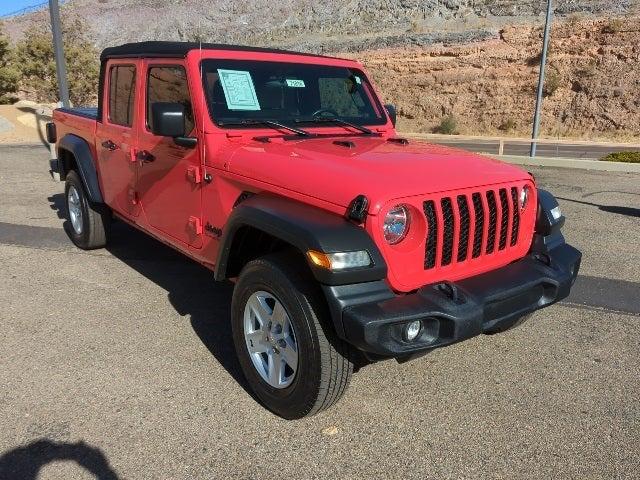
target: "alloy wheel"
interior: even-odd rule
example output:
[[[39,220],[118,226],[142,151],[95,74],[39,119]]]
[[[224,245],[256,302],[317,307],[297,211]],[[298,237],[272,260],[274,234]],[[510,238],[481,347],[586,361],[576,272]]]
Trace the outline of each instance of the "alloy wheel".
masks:
[[[83,228],[83,222],[81,201],[80,196],[75,186],[71,185],[69,188],[67,196],[68,209],[71,223],[73,229],[77,235],[82,234]]]
[[[298,351],[295,332],[289,316],[281,302],[272,294],[264,291],[257,291],[252,294],[247,301],[244,312],[244,335],[247,348],[253,364],[262,379],[274,388],[281,389],[288,387],[294,380],[298,365]]]

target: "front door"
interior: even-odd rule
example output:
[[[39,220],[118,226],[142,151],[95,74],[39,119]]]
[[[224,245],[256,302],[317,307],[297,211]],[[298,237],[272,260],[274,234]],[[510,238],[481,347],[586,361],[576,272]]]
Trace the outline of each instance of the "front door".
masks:
[[[176,145],[172,138],[154,136],[152,132],[151,106],[156,102],[183,103],[186,111],[186,135],[195,135],[195,124],[188,79],[184,65],[178,61],[159,61],[145,61],[145,120],[141,122],[136,151],[138,162],[138,180],[136,189],[146,220],[151,227],[181,242],[198,248],[202,246],[201,199],[201,159],[199,147],[192,149]]]
[[[137,63],[130,61],[110,62],[107,68],[103,100],[103,115],[102,122],[97,122],[96,139],[97,156],[102,189],[105,201],[109,206],[125,216],[135,216],[137,212],[137,202],[135,190],[137,165],[133,156],[134,147],[137,142],[136,88],[138,72]]]

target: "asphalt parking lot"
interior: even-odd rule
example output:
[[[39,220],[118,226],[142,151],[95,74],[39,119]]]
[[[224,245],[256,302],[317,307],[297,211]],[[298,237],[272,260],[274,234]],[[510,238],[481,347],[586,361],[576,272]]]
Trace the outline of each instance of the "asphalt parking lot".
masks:
[[[110,248],[88,253],[75,250],[62,229],[62,186],[48,176],[48,152],[41,147],[0,147],[0,479],[52,479],[377,478],[505,478],[640,479],[640,175],[537,168],[532,170],[541,185],[558,195],[567,218],[566,238],[584,252],[583,270],[572,298],[538,314],[524,326],[500,336],[478,338],[434,353],[403,366],[389,361],[365,367],[356,374],[344,399],[334,409],[295,423],[279,419],[260,406],[247,391],[235,358],[228,322],[231,285],[214,283],[210,272],[129,227],[118,225]]]

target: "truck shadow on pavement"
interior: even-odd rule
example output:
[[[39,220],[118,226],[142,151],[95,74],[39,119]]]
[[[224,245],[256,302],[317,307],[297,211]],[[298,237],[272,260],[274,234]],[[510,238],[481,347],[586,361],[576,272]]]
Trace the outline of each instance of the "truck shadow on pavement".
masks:
[[[83,442],[73,443],[58,442],[43,438],[34,441],[28,444],[3,453],[0,457],[0,479],[36,480],[42,468],[48,464],[60,461],[67,461],[74,462],[88,472],[92,474],[99,480],[118,480],[118,476],[112,468],[103,452],[98,448],[89,445]]]
[[[628,216],[636,218],[640,218],[640,209],[638,208],[622,206],[610,206],[598,204],[590,202],[581,201],[562,197],[557,197],[558,200],[560,200],[578,204],[596,207],[600,210],[606,213],[610,213]]]
[[[189,315],[192,328],[201,341],[220,364],[252,398],[256,398],[245,379],[235,353],[229,319],[233,286],[230,282],[216,282],[211,271],[173,249],[123,222],[115,221],[112,226],[112,233],[107,251],[145,277],[167,291],[169,301],[178,314],[184,317]],[[47,199],[59,218],[64,220],[63,228],[68,231],[69,227],[65,212],[65,200],[63,194],[55,194]]]
[[[171,305],[180,316],[189,317],[192,328],[200,340],[215,358],[244,390],[255,398],[247,384],[237,360],[229,319],[233,286],[230,282],[216,282],[211,271],[169,247],[128,225],[122,222],[115,222],[112,227],[112,236],[107,249],[111,254],[166,291]]]

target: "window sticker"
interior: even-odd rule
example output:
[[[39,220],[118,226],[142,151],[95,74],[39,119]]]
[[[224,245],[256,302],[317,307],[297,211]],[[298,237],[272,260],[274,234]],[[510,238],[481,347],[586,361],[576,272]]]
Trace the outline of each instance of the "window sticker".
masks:
[[[358,85],[362,84],[362,81],[360,77],[356,75],[355,77],[354,75],[355,80]]]
[[[304,80],[296,79],[286,79],[286,84],[288,87],[295,88],[305,88],[305,84]]]
[[[230,110],[259,111],[260,107],[257,97],[254,84],[250,72],[246,71],[229,70],[225,69],[217,69],[224,93],[227,106]]]

